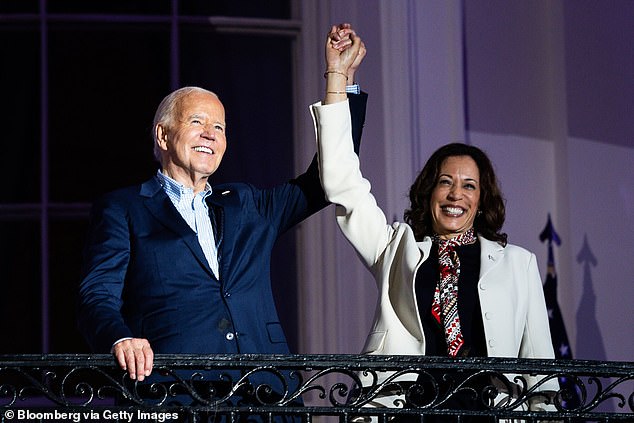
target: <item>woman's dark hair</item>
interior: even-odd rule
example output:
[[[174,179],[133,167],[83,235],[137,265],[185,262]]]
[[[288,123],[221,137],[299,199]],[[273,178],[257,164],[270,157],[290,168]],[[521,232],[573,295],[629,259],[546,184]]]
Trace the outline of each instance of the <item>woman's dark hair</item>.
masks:
[[[410,209],[406,210],[404,216],[405,221],[412,227],[416,239],[420,241],[426,236],[433,235],[431,208],[431,195],[437,183],[442,164],[448,157],[459,156],[469,156],[474,160],[479,170],[480,178],[480,188],[479,211],[476,215],[474,225],[475,232],[487,239],[495,241],[504,246],[507,242],[507,234],[500,232],[505,219],[505,207],[504,202],[491,161],[483,151],[476,147],[460,143],[451,143],[440,148],[433,153],[414,182],[410,189]]]

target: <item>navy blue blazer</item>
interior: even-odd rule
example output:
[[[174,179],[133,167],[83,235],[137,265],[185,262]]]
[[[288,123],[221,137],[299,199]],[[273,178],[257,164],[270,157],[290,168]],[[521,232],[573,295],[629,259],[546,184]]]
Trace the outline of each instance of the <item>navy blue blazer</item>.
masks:
[[[116,340],[126,337],[147,338],[155,353],[289,353],[289,348],[274,305],[270,276],[271,251],[278,236],[291,227],[327,205],[320,183],[317,163],[314,159],[307,171],[295,179],[270,189],[258,189],[249,184],[239,183],[215,186],[207,201],[217,229],[216,239],[220,241],[219,253],[220,277],[216,278],[210,268],[194,233],[177,211],[157,180],[153,178],[139,186],[125,188],[106,195],[93,205],[90,229],[85,250],[83,275],[79,291],[78,327],[94,352],[108,353]],[[359,144],[364,120],[367,94],[350,96],[355,145]]]

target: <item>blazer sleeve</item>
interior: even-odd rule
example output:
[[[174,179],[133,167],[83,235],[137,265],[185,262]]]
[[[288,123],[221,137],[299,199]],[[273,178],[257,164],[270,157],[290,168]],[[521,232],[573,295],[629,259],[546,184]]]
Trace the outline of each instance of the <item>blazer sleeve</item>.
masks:
[[[528,291],[526,320],[519,356],[520,358],[555,359],[550,330],[548,316],[541,279],[539,272],[535,255],[531,252],[527,272],[527,287]],[[552,403],[547,405],[542,397],[531,398],[530,405],[531,410],[554,410]],[[556,377],[544,381],[538,390],[542,391],[557,392],[560,388]],[[531,387],[536,384],[543,378],[525,374]]]
[[[78,310],[78,327],[93,352],[108,353],[116,340],[134,336],[125,323],[121,313],[123,286],[130,256],[130,238],[125,209],[122,205],[104,199],[96,202],[91,212],[90,227],[84,253],[84,266],[79,289]]]
[[[520,357],[544,359],[554,359],[554,354],[550,332],[547,312],[541,279],[539,272],[535,255],[531,252],[527,271],[527,287],[528,293],[526,323],[520,348]]]
[[[315,155],[306,171],[286,184],[281,185],[270,190],[264,190],[259,193],[259,199],[260,209],[274,225],[278,226],[278,232],[282,233],[291,228],[296,224],[330,204],[325,195],[320,182],[317,155]],[[359,153],[362,134],[365,121],[367,98],[367,93],[347,95],[351,105],[348,116],[351,122],[351,132],[355,154]]]
[[[362,92],[359,94],[348,94],[348,98],[350,106],[350,111],[352,131],[352,136],[354,147],[354,151],[359,156],[361,139],[366,115],[367,98],[368,96],[366,92]]]
[[[327,200],[337,204],[336,213],[338,223],[343,233],[359,254],[366,265],[371,268],[376,264],[386,247],[394,232],[370,191],[371,185],[361,174],[359,159],[353,148],[351,122],[348,107],[349,102],[341,102],[328,105],[315,104],[311,106],[317,140],[321,180]]]

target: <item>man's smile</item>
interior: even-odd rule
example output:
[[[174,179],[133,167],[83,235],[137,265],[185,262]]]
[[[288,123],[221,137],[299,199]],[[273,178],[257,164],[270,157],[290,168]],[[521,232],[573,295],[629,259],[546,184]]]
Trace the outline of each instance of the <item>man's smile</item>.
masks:
[[[195,146],[197,147],[193,147],[194,151],[209,154],[215,154],[215,153],[211,148],[204,146]]]

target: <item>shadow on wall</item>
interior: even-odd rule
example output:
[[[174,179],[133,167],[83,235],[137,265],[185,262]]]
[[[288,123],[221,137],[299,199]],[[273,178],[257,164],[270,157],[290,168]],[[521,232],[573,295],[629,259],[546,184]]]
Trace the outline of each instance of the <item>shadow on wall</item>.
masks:
[[[583,265],[583,289],[582,296],[577,313],[576,326],[579,330],[583,327],[583,336],[577,336],[576,347],[575,352],[576,358],[584,359],[605,360],[607,356],[596,317],[596,297],[592,279],[591,266],[596,267],[598,263],[596,258],[592,252],[588,243],[587,234],[584,234],[583,246],[577,256],[577,262]]]
[[[596,267],[598,262],[591,250],[586,233],[584,236],[583,244],[580,251],[577,256],[577,262],[583,265],[583,289],[582,296],[577,313],[577,317],[576,321],[578,333],[583,329],[583,336],[577,336],[576,347],[576,357],[581,359],[606,360],[606,353],[604,344],[596,317],[596,297],[592,279],[591,266]],[[615,406],[614,402],[607,401],[600,404],[597,410],[605,412],[614,412]]]

